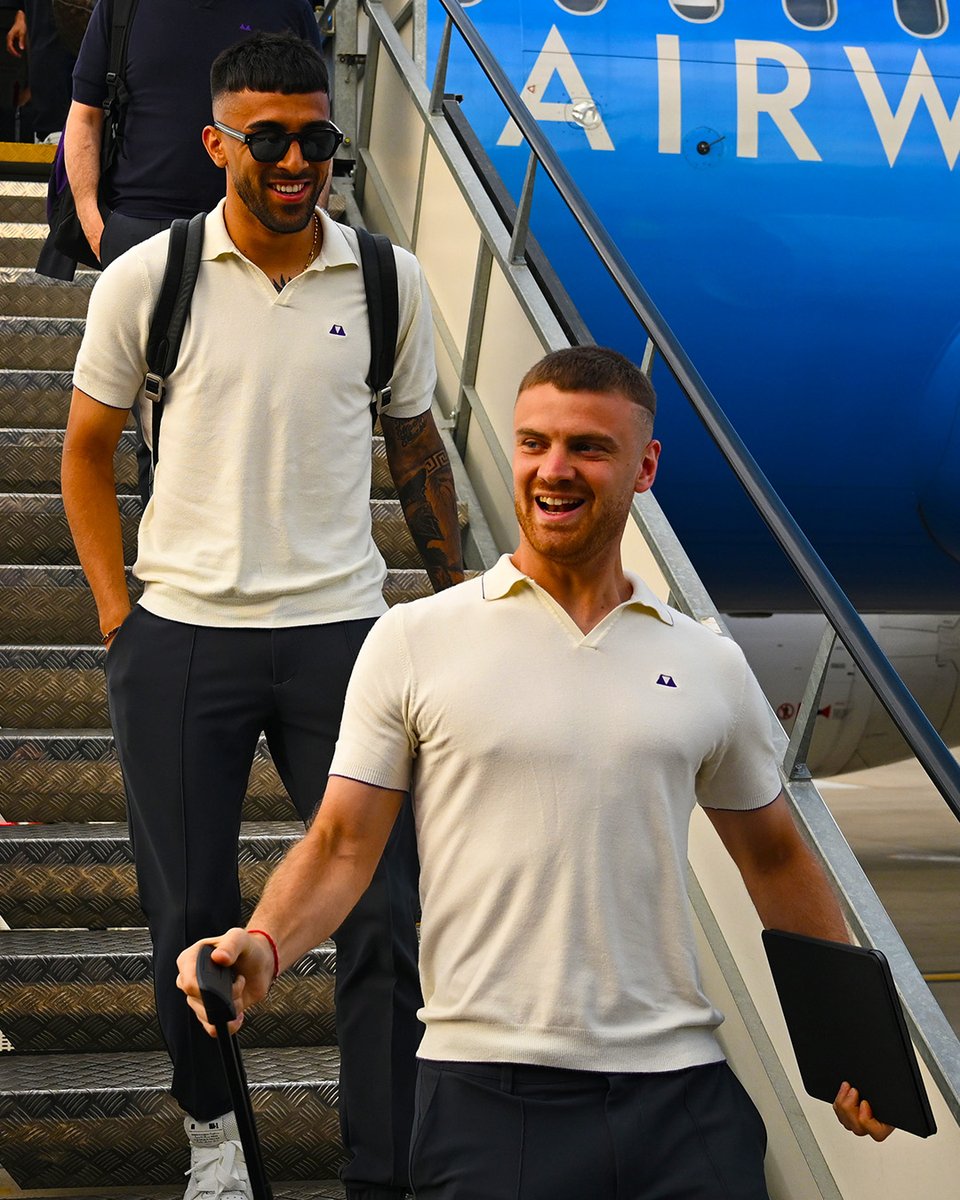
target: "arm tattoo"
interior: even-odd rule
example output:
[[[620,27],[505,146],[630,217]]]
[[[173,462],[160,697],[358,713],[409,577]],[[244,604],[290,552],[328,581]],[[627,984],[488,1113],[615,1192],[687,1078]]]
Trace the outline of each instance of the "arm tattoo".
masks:
[[[409,419],[387,419],[383,422],[388,461],[407,524],[436,592],[463,579],[462,555],[453,475],[448,456],[429,413]]]

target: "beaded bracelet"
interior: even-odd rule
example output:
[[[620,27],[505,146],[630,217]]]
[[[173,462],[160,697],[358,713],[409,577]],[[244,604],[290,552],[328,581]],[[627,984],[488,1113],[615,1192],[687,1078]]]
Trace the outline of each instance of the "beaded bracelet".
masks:
[[[274,939],[267,931],[260,929],[247,929],[248,934],[258,934],[266,938],[272,950],[274,963],[274,967],[273,980],[277,978],[280,972],[278,947]]]

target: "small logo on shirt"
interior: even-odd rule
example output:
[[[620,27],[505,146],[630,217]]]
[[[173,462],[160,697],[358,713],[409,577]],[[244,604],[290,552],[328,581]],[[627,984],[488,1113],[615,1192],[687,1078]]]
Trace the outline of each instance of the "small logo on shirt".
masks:
[[[346,333],[342,325],[334,324],[329,331],[329,334],[341,337],[345,337]]]
[[[252,32],[252,25],[245,23],[241,23],[240,27],[239,27],[241,31]]]
[[[677,688],[677,684],[671,675],[664,674],[660,674],[656,682],[660,686],[671,688]]]

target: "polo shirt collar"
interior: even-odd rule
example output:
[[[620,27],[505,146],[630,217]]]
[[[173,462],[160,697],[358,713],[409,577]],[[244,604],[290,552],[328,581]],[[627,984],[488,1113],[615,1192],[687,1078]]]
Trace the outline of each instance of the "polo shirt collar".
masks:
[[[346,265],[359,266],[358,259],[342,229],[325,211],[317,209],[321,223],[322,244],[320,251],[307,270],[317,270]],[[225,225],[224,214],[225,198],[209,213],[205,221],[202,260],[212,260],[224,255],[232,254],[245,259],[230,237]]]
[[[482,592],[484,600],[493,601],[504,598],[516,589],[525,585],[531,586],[535,583],[514,565],[509,554],[503,554],[492,568],[485,572],[482,578]],[[660,601],[644,581],[632,572],[625,571],[625,575],[633,590],[631,598],[625,602],[625,607],[643,609],[651,611],[664,623],[672,626],[675,620],[669,607]]]

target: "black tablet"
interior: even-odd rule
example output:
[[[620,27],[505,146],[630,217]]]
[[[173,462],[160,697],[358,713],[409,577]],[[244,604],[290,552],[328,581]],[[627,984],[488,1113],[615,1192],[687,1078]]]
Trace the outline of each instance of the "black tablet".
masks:
[[[881,951],[774,930],[763,930],[763,942],[805,1088],[810,1096],[832,1103],[842,1083],[847,1080],[871,1106],[875,1118],[924,1138],[937,1131],[888,963]]]

